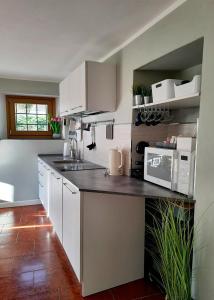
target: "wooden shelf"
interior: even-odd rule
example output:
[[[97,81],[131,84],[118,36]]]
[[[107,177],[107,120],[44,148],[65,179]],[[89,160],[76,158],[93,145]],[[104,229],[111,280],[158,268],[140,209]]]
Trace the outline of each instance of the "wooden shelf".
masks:
[[[152,103],[134,106],[131,108],[135,109],[155,107],[161,107],[169,109],[178,109],[194,107],[199,107],[200,105],[200,94],[198,93],[188,97],[190,96],[186,97],[173,98],[160,102],[156,103]]]

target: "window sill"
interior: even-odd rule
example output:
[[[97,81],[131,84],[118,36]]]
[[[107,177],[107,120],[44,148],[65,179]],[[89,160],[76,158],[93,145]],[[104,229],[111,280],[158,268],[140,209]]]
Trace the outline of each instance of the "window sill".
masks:
[[[3,138],[1,139],[0,137],[0,141],[7,140],[16,140],[29,141],[27,140],[34,141],[61,141],[66,140],[64,139],[60,138],[62,139],[47,138]]]

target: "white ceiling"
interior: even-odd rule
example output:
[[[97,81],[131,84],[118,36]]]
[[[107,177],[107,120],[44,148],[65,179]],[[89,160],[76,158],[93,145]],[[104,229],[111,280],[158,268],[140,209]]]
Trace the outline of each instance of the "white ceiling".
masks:
[[[144,27],[171,6],[178,0],[5,0],[0,0],[0,77],[30,79],[52,81],[58,81],[65,77],[71,70],[84,60],[99,60],[128,40],[137,32]]]

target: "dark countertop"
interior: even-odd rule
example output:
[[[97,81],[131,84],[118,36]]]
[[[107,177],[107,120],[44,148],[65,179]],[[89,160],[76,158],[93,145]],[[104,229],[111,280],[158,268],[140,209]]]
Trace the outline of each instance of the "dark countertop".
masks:
[[[90,170],[72,171],[61,172],[53,161],[58,159],[62,159],[62,156],[56,155],[40,154],[39,157],[41,159],[65,178],[70,181],[77,186],[80,191],[104,193],[119,194],[135,196],[140,196],[150,198],[159,198],[172,199],[180,201],[189,202],[193,203],[194,201],[181,194],[169,190],[165,188],[151,183],[126,176],[105,176],[105,169],[94,170]]]

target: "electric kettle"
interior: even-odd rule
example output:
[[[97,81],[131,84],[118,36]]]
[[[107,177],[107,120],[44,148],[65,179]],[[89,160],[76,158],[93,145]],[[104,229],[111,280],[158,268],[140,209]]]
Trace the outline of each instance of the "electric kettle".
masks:
[[[122,175],[123,169],[123,156],[122,151],[117,149],[118,148],[114,148],[109,150],[109,175],[113,175],[115,176]]]

